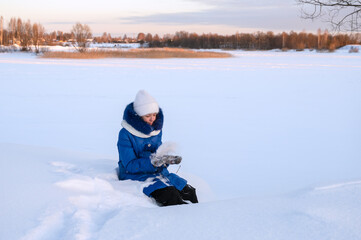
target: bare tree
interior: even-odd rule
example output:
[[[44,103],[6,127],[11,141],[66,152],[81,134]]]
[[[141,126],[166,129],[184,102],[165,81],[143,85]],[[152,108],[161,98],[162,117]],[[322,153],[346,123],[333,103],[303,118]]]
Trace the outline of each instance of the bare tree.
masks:
[[[40,46],[43,40],[43,38],[45,31],[44,27],[39,23],[34,23],[33,26],[33,30],[32,28],[33,34],[33,44],[35,48],[35,52],[38,53],[40,52]]]
[[[140,32],[137,36],[137,41],[142,42],[143,41],[144,43],[145,38],[145,34],[141,32],[141,34]]]
[[[78,22],[73,27],[71,32],[74,36],[76,43],[74,46],[79,52],[84,52],[86,51],[88,46],[89,46],[88,39],[90,39],[92,37],[92,33],[90,27],[86,24],[82,24]]]
[[[62,31],[58,30],[57,33],[57,40],[63,42],[64,40],[64,33]]]
[[[151,42],[153,38],[153,37],[151,33],[147,33],[145,37],[145,42]]]
[[[361,28],[361,0],[295,0],[300,4],[302,8],[302,17],[308,19],[314,19],[318,18],[323,19],[332,24],[333,30],[340,31],[359,31]]]
[[[321,39],[321,29],[318,29],[317,34],[318,37],[317,40],[318,38],[317,43],[318,41],[317,45],[317,49],[321,49],[322,47],[322,46],[321,42],[322,44]]]
[[[14,27],[14,44],[19,44],[20,42],[20,35],[22,24],[22,20],[20,18],[16,18],[14,24],[15,24]]]
[[[33,37],[32,34],[33,34],[32,29],[32,25],[30,21],[29,19],[27,22],[21,24],[23,25],[20,28],[20,40],[22,48],[22,50],[27,51],[31,50],[30,43],[31,45],[32,37]]]
[[[9,31],[10,35],[9,38],[11,38],[11,43],[12,45],[15,44],[15,30],[16,22],[16,18],[11,18],[8,26]]]
[[[3,18],[1,15],[0,20],[0,46],[4,45],[3,44]]]
[[[101,38],[101,42],[104,43],[108,42],[107,41],[107,32],[104,32]]]
[[[32,26],[30,20],[26,21],[28,22],[24,22],[19,18],[18,17],[16,24],[16,36],[18,43],[19,41],[22,48],[20,49],[24,51],[29,51],[30,49],[30,45],[32,41]]]
[[[124,42],[128,43],[128,38],[126,34],[125,33],[122,39]]]

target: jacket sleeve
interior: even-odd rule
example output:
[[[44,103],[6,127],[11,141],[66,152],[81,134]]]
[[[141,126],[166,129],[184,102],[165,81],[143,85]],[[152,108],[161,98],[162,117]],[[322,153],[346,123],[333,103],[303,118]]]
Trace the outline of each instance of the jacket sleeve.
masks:
[[[135,153],[134,149],[130,140],[129,137],[124,134],[120,133],[117,146],[118,146],[119,157],[119,161],[121,162],[125,169],[127,173],[135,174],[144,173],[153,173],[157,172],[158,169],[151,164],[149,157],[147,158],[138,158]]]

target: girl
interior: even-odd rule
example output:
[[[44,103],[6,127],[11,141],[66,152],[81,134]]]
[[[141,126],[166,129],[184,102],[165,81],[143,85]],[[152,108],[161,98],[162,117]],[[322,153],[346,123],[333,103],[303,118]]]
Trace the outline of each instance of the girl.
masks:
[[[120,180],[124,180],[128,179],[142,181],[149,183],[143,189],[144,194],[155,199],[157,203],[161,206],[184,204],[188,201],[194,203],[198,202],[195,190],[186,180],[173,173],[169,173],[167,167],[171,164],[179,164],[182,158],[178,156],[163,155],[163,156],[156,155],[156,151],[162,143],[163,112],[159,107],[155,99],[145,91],[142,90],[137,93],[135,100],[126,107],[123,115],[122,128],[120,131],[117,145],[119,154],[119,170],[118,175]]]

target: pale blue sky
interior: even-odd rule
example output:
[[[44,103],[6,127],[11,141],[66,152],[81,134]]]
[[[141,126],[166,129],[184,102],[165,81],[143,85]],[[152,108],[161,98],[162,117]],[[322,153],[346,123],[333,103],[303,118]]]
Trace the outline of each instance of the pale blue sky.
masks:
[[[39,0],[0,0],[0,16],[4,17],[6,24],[11,17],[19,17],[25,20],[29,19],[33,22],[39,22],[44,25],[47,31],[59,30],[67,32],[75,22],[87,23],[96,35],[105,32],[111,33],[113,36],[127,34],[135,34],[140,32],[158,34],[172,33],[183,30],[189,32],[206,33],[233,34],[237,32],[250,32],[271,30],[275,32],[288,31],[301,31],[314,32],[319,28],[325,29],[327,25],[321,22],[314,22],[300,18],[300,7],[296,5],[295,0],[275,0],[271,1],[263,0],[254,1],[250,0],[153,0],[139,0],[135,1],[127,0],[100,0],[96,1],[76,0],[49,1]]]

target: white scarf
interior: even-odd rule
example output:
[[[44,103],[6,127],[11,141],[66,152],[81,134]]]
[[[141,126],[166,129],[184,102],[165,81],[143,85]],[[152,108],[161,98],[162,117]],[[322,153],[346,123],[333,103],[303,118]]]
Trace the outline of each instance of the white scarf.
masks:
[[[122,127],[124,128],[133,135],[142,138],[150,138],[150,137],[158,135],[161,131],[162,130],[156,130],[152,131],[149,135],[143,133],[137,130],[124,120],[121,123]]]

